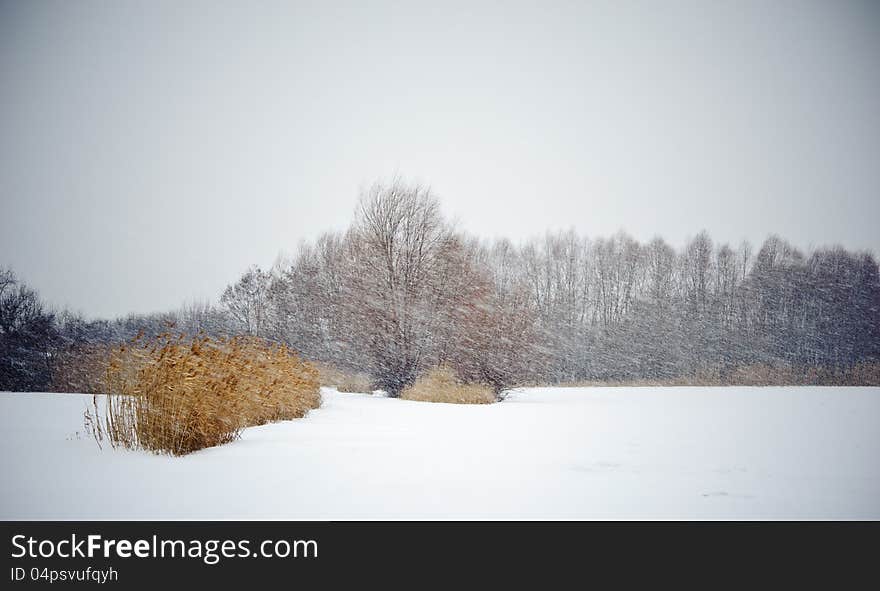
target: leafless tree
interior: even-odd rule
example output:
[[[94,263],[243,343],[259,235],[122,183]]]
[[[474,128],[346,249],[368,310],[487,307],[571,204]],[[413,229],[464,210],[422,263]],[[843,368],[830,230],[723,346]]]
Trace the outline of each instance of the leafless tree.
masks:
[[[439,282],[453,235],[452,229],[441,214],[438,201],[429,188],[418,184],[408,184],[398,178],[387,184],[376,183],[361,195],[352,232],[352,254],[359,272],[354,276],[349,305],[355,306],[352,316],[359,320],[353,328],[359,330],[372,359],[372,372],[378,385],[394,397],[407,385],[414,381],[432,345],[432,337],[444,291]]]
[[[264,272],[257,266],[253,266],[236,282],[226,288],[221,297],[221,303],[225,306],[229,313],[238,323],[245,334],[257,336],[266,336],[267,298],[270,275]]]

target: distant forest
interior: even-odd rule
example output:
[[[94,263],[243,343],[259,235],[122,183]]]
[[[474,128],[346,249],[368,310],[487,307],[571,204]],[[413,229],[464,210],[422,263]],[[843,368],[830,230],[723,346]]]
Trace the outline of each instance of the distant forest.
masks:
[[[112,320],[87,320],[73,312],[49,310],[33,289],[19,282],[11,270],[0,271],[0,390],[90,391],[96,387],[86,383],[102,372],[103,352],[140,334],[176,333],[217,337],[248,335],[290,346],[305,358],[369,376],[372,386],[395,395],[429,369],[442,366],[455,372],[462,381],[488,385],[499,391],[515,385],[674,380],[740,383],[759,372],[799,383],[874,383],[880,352],[880,277],[874,255],[834,246],[803,253],[778,236],[769,236],[761,246],[718,244],[702,231],[678,251],[659,237],[644,244],[622,232],[609,237],[584,237],[572,231],[551,233],[518,246],[507,240],[485,241],[460,231],[443,216],[439,201],[428,188],[398,180],[374,185],[362,193],[350,228],[301,245],[295,255],[266,270],[254,266],[226,288],[216,304],[191,304],[165,314],[129,316]]]

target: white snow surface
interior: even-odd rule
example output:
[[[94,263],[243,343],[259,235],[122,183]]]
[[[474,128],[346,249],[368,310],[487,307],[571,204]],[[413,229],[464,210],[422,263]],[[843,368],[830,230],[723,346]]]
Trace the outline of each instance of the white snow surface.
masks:
[[[0,393],[0,518],[7,520],[46,519],[325,519],[880,519],[880,388],[688,388],[539,388],[513,391],[504,402],[491,405],[456,405],[416,402],[323,390],[323,406],[299,420],[248,428],[237,442],[178,458],[137,451],[101,449],[82,433],[82,413],[92,397],[74,394]]]

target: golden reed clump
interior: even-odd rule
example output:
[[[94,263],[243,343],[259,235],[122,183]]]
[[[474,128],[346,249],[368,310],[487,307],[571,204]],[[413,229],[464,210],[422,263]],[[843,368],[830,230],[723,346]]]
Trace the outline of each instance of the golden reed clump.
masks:
[[[432,369],[418,379],[411,385],[404,388],[400,397],[407,400],[464,404],[488,404],[497,401],[494,392],[490,387],[480,384],[470,383],[472,384],[463,383],[452,369],[444,366],[440,366]]]
[[[96,395],[92,409],[85,413],[86,428],[100,444],[107,439],[112,447],[134,448],[178,455],[229,442],[237,438],[244,427],[301,417],[320,404],[318,372],[283,346],[271,346],[257,339],[241,337],[223,340],[200,337],[189,340],[164,334],[153,340],[136,339],[132,344],[114,349],[106,375],[106,407],[102,416]]]

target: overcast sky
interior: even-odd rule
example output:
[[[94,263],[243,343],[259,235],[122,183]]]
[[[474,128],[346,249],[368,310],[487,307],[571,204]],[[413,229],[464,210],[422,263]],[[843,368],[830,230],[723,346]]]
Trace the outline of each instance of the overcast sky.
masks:
[[[278,254],[326,230],[347,227],[360,187],[396,173],[432,185],[449,215],[472,233],[523,240],[551,229],[574,229],[593,237],[624,229],[643,241],[659,233],[678,246],[705,227],[717,241],[761,240],[774,231],[803,248],[831,243],[880,251],[880,15],[877,2],[678,2],[382,2],[0,2],[0,265],[10,265],[51,303],[99,316],[173,309],[185,300],[214,298],[250,264],[271,265]]]

